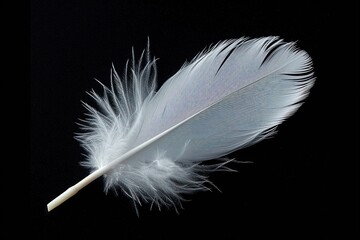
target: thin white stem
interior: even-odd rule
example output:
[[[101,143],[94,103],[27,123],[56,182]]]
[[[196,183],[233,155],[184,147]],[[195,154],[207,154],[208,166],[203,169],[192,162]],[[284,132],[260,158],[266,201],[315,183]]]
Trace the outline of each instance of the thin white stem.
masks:
[[[100,168],[86,177],[76,184],[70,187],[65,191],[49,203],[47,204],[47,208],[48,212],[49,212],[60,205],[67,200],[73,196],[80,190],[86,186],[90,183],[104,174],[104,168]]]
[[[80,190],[110,170],[116,165],[122,162],[133,155],[137,152],[149,145],[152,141],[148,141],[131,150],[117,159],[111,163],[101,168],[100,168],[89,175],[76,184],[72,186],[65,191],[49,203],[47,205],[48,212],[49,212],[60,205],[67,200],[73,196]]]

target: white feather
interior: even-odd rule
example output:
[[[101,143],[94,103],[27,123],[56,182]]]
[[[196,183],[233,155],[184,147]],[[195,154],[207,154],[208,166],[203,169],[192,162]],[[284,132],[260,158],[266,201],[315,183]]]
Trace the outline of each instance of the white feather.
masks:
[[[102,95],[91,93],[98,106],[97,110],[85,104],[89,112],[83,126],[84,132],[79,134],[78,138],[87,152],[87,159],[83,164],[93,170],[102,168],[110,163],[119,162],[105,174],[105,189],[120,189],[137,203],[146,202],[160,206],[180,205],[184,193],[206,189],[208,171],[222,167],[223,161],[216,165],[207,165],[204,161],[219,158],[239,149],[253,144],[274,133],[274,128],[297,110],[314,82],[310,57],[306,52],[297,49],[293,43],[285,43],[274,36],[256,39],[243,39],[220,42],[210,49],[201,53],[193,60],[185,65],[156,92],[156,61],[149,58],[149,49],[141,57],[137,64],[133,63],[130,69],[126,66],[122,81],[113,67],[110,88],[105,87]],[[119,161],[120,157],[143,143],[148,144],[124,161]]]

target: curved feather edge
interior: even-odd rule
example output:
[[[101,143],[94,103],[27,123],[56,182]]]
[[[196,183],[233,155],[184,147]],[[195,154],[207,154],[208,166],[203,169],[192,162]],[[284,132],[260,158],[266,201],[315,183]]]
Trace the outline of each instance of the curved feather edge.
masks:
[[[201,190],[208,190],[211,183],[208,178],[209,171],[228,170],[223,164],[231,160],[223,158],[215,165],[204,164],[203,161],[219,158],[238,149],[251,145],[273,134],[276,127],[298,109],[314,82],[310,58],[304,51],[296,49],[293,43],[285,43],[274,36],[269,38],[228,40],[221,42],[197,55],[191,62],[187,63],[156,92],[156,60],[150,60],[149,46],[141,56],[139,62],[135,65],[134,54],[131,68],[126,64],[125,73],[122,81],[113,66],[110,89],[103,85],[104,91],[101,96],[92,91],[90,95],[94,98],[98,106],[97,110],[84,102],[88,118],[82,122],[83,132],[76,136],[87,152],[87,158],[83,165],[95,170],[105,166],[133,148],[177,124],[176,129],[133,157],[122,163],[105,175],[105,191],[119,189],[139,205],[143,202],[159,206],[175,207],[180,206],[185,194]],[[268,101],[242,104],[255,96]],[[268,87],[274,88],[275,93],[269,96],[261,95],[265,91],[269,91]],[[251,67],[240,69],[244,72],[236,70],[242,65]],[[242,77],[233,76],[231,72],[235,72]],[[285,85],[277,91],[276,85]],[[241,110],[249,116],[241,116]],[[260,73],[265,72],[262,77],[256,76]],[[260,80],[266,84],[257,84]],[[213,132],[208,129],[219,129]],[[256,80],[248,80],[254,76]],[[251,116],[258,117],[255,121]],[[246,82],[242,86],[239,82]]]

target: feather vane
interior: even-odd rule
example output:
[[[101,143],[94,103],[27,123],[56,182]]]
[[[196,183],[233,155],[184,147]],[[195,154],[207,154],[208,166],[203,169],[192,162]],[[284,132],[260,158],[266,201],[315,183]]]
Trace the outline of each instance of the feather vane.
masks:
[[[50,205],[50,210],[96,178],[103,175],[105,180],[105,191],[118,188],[137,203],[145,202],[159,206],[181,206],[184,194],[207,189],[206,183],[212,183],[207,179],[209,172],[226,168],[223,164],[230,160],[222,157],[232,152],[259,142],[275,133],[275,128],[298,109],[307,95],[314,82],[311,57],[304,51],[297,49],[293,43],[286,43],[276,37],[266,37],[255,39],[242,39],[223,41],[197,55],[191,62],[187,63],[156,92],[156,60],[150,59],[149,48],[142,54],[138,63],[133,60],[130,68],[127,63],[122,80],[113,67],[110,87],[103,86],[103,94],[99,95],[93,91],[89,94],[97,101],[98,109],[84,103],[88,112],[87,119],[82,122],[83,132],[78,134],[77,138],[87,152],[87,159],[82,164],[93,171],[91,177],[69,189],[66,196]],[[219,163],[214,165],[206,164],[207,160],[220,159]]]

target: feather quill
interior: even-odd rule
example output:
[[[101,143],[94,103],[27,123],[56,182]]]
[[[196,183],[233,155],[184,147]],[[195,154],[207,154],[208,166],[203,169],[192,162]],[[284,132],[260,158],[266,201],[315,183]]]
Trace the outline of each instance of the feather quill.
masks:
[[[297,110],[308,93],[314,82],[311,59],[305,51],[297,49],[294,43],[286,43],[276,37],[265,37],[256,39],[243,38],[221,42],[197,55],[191,62],[187,63],[156,92],[156,59],[150,59],[149,47],[136,64],[133,56],[132,64],[127,63],[122,81],[113,66],[111,75],[110,88],[102,85],[104,90],[102,96],[93,91],[89,94],[96,100],[98,108],[94,108],[84,102],[88,118],[82,122],[83,132],[76,136],[88,154],[83,165],[91,169],[92,173],[48,204],[48,211],[52,210],[98,177],[105,176],[105,191],[111,189],[120,190],[132,199],[136,203],[146,202],[158,206],[180,206],[184,194],[205,189],[209,172],[218,170],[223,168],[228,159],[222,157],[237,150],[254,144],[273,134],[276,127]],[[214,165],[207,164],[206,160],[219,159],[219,163]]]

